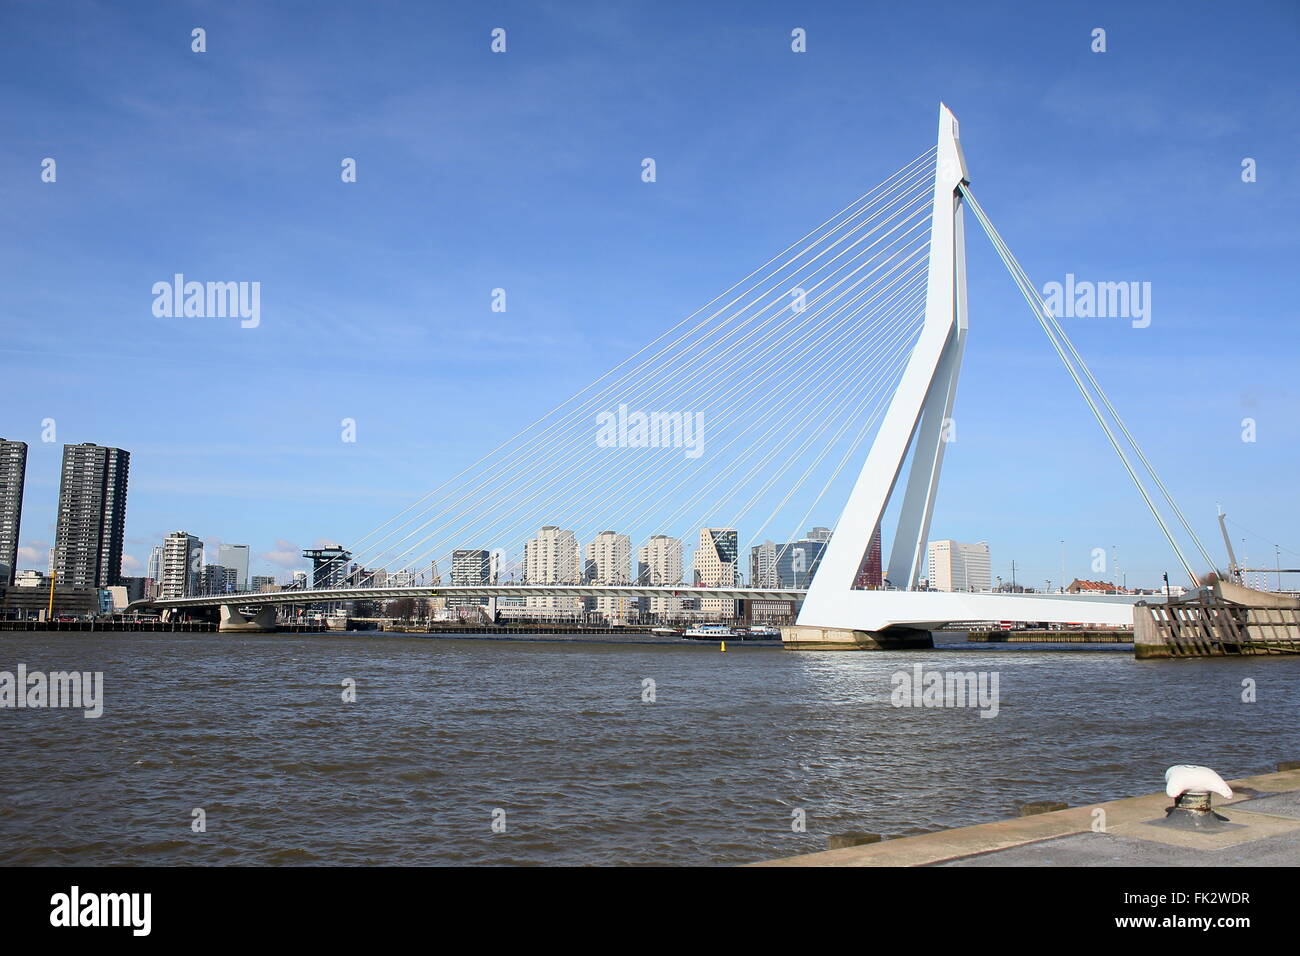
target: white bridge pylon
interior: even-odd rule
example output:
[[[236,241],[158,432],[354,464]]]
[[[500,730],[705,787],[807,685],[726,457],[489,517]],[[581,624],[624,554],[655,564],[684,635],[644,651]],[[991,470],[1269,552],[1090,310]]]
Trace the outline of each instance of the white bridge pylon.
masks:
[[[797,621],[799,626],[878,632],[892,626],[921,627],[968,621],[1030,621],[1132,625],[1134,598],[917,591],[944,454],[968,327],[962,186],[969,182],[955,115],[941,103],[931,226],[930,255],[924,324],[897,388],[811,584]],[[854,589],[869,543],[890,502],[911,447],[912,457],[885,575],[892,590]]]

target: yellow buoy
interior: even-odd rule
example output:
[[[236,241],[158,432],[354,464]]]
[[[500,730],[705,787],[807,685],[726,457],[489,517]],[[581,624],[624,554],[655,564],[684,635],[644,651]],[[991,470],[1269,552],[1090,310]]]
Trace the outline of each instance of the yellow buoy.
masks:
[[[725,653],[726,651],[726,645],[725,641],[721,641],[720,644],[720,651]]]

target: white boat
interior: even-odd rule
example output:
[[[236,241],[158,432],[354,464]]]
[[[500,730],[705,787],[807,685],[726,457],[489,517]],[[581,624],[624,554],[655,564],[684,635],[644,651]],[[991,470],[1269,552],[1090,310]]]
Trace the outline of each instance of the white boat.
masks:
[[[748,637],[752,639],[779,639],[781,636],[781,631],[778,627],[766,625],[759,625],[750,627]]]
[[[698,624],[685,631],[683,638],[691,639],[722,640],[735,637],[735,632],[728,626],[721,624]]]

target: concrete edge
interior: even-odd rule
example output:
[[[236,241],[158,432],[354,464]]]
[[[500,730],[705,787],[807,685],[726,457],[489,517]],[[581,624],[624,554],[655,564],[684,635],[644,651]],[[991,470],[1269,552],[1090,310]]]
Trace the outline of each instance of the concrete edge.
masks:
[[[1147,821],[1161,816],[1172,800],[1162,791],[1158,793],[1103,802],[1021,818],[1014,818],[852,847],[747,864],[751,866],[921,866],[994,851],[1088,831],[1092,828],[1094,809],[1105,809],[1107,830],[1121,824]],[[1300,769],[1252,776],[1228,781],[1235,797],[1220,804],[1227,806],[1252,798],[1250,794],[1239,793],[1244,789],[1276,794],[1300,788]]]

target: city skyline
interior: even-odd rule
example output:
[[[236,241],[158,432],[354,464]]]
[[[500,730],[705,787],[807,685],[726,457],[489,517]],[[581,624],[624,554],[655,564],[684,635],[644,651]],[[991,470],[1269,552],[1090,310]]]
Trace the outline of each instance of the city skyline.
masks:
[[[29,446],[20,570],[53,544],[57,448],[83,441],[135,452],[124,574],[141,576],[151,548],[173,529],[189,528],[214,550],[227,540],[251,544],[250,574],[291,574],[304,547],[353,540],[523,424],[535,398],[563,400],[928,142],[934,100],[948,98],[966,126],[974,181],[1041,287],[1070,280],[1150,282],[1150,324],[1075,316],[1065,320],[1206,541],[1216,542],[1215,505],[1251,533],[1237,551],[1256,565],[1300,538],[1284,489],[1253,476],[1286,472],[1298,434],[1287,356],[1269,344],[1289,327],[1295,308],[1285,277],[1297,243],[1273,224],[1297,210],[1294,131],[1274,121],[1295,65],[1284,40],[1182,9],[1176,18],[1114,4],[1094,13],[1110,24],[1107,53],[1090,51],[1087,24],[1031,21],[1028,37],[1053,56],[1041,64],[997,11],[962,26],[969,47],[905,91],[890,82],[892,68],[918,53],[917,30],[881,46],[870,14],[751,11],[744,32],[723,45],[724,15],[693,11],[688,37],[634,7],[592,23],[565,13],[512,10],[512,52],[493,59],[478,15],[453,10],[446,73],[394,57],[406,95],[365,87],[379,106],[365,123],[295,82],[300,75],[338,93],[318,59],[266,65],[264,39],[245,43],[248,10],[212,11],[208,31],[219,40],[199,63],[183,42],[161,62],[131,54],[189,31],[188,21],[80,14],[107,42],[69,54],[56,46],[60,18],[27,22],[14,65],[79,57],[78,70],[54,70],[45,96],[61,106],[88,95],[75,78],[102,56],[122,61],[97,96],[98,118],[71,107],[43,125],[34,106],[7,94],[17,130],[3,157],[10,217],[42,223],[28,242],[7,244],[6,256],[33,281],[0,292],[10,322],[0,355],[14,392],[4,434]],[[1080,407],[986,247],[970,241],[972,334],[932,536],[984,541],[1035,582],[1065,577],[1090,577],[1094,551],[1117,552],[1131,583],[1153,584],[1175,564],[1098,435],[1072,423]],[[151,286],[178,273],[201,280],[261,281],[260,325],[155,316]],[[190,119],[195,136],[229,146],[246,127],[280,147],[277,164],[174,145],[166,177],[153,177],[148,143],[214,82],[236,90],[232,106]],[[781,85],[846,89],[844,102],[805,112],[788,136],[740,139],[749,149],[703,148],[761,123]],[[334,10],[321,16],[318,40],[346,65],[357,35],[403,45],[400,31]],[[109,162],[122,197],[147,213],[107,250],[73,237],[100,233],[114,206],[101,192]],[[171,418],[155,389],[196,387],[224,396]],[[404,124],[402,109],[432,101],[450,138]],[[992,56],[1045,83],[1009,90],[985,70]],[[339,182],[338,163],[378,135],[392,148],[358,157],[358,182]],[[694,98],[704,75],[737,114],[723,120]],[[1117,98],[1137,76],[1144,91],[1123,110],[1088,112],[1085,105]],[[652,78],[660,98],[640,112],[624,109],[624,96]],[[66,347],[96,334],[105,309],[117,334],[88,352]],[[794,18],[807,20],[809,53],[793,58],[787,42]],[[281,251],[312,232],[335,236],[303,258]],[[240,231],[251,201],[269,226],[265,240]],[[256,15],[271,38],[292,34],[291,22],[272,12]],[[1195,470],[1174,467],[1193,440],[1209,455]],[[1198,201],[1158,187],[1175,167]],[[315,384],[341,370],[355,381],[343,395]],[[40,182],[40,159],[59,159],[58,182]],[[122,388],[122,373],[160,383],[139,393]],[[157,98],[147,112],[126,91],[142,86]],[[73,401],[91,389],[118,397],[108,404]],[[643,157],[657,158],[657,182],[640,180]],[[496,288],[509,290],[508,312],[491,311]],[[1243,159],[1258,162],[1257,181],[1242,181]],[[593,71],[615,80],[596,89],[581,80]],[[1242,441],[1244,420],[1257,424],[1257,441]],[[732,79],[763,74],[752,93]],[[832,524],[837,502],[810,519]],[[357,441],[339,439],[350,419]],[[77,136],[89,122],[93,149]],[[564,235],[563,254],[544,238]]]

